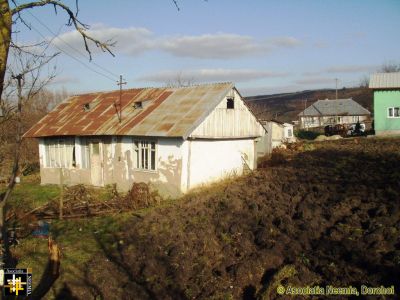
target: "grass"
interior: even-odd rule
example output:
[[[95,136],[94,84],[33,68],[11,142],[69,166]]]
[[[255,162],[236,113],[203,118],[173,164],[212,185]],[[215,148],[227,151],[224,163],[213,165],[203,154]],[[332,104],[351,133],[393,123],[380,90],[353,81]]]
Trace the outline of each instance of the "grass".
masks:
[[[24,182],[15,186],[10,198],[9,202],[11,206],[21,208],[25,210],[32,209],[45,204],[51,200],[58,197],[60,193],[60,188],[55,185],[49,185],[43,186],[36,183],[28,182]]]
[[[48,221],[50,225],[50,234],[54,239],[60,248],[61,252],[61,270],[60,277],[57,281],[53,290],[60,290],[63,286],[64,282],[77,282],[84,279],[85,267],[88,262],[96,256],[101,255],[106,259],[103,249],[116,247],[115,239],[123,224],[132,217],[132,212],[126,212],[112,215],[82,219],[54,220]],[[48,202],[58,198],[60,194],[60,189],[58,185],[40,185],[36,177],[22,177],[21,183],[16,185],[11,195],[9,202],[9,206],[17,209],[28,211],[45,204]],[[22,268],[27,268],[29,267],[33,269],[33,289],[37,285],[45,268],[48,258],[47,239],[29,236],[28,237],[19,239],[19,245],[12,247],[11,251],[18,261],[17,267]],[[111,186],[101,189],[89,189],[97,201],[102,201],[111,198],[112,190]],[[133,212],[138,216],[143,216],[150,212],[155,207],[150,207]],[[50,299],[55,297],[50,291],[46,298]],[[160,206],[166,206],[174,202],[170,200]],[[6,187],[0,187],[0,192],[4,191]]]
[[[61,274],[55,285],[55,289],[61,289],[64,282],[75,282],[80,280],[84,280],[85,265],[94,257],[98,255],[104,255],[102,245],[109,247],[115,247],[115,233],[119,231],[121,227],[132,215],[132,213],[119,213],[121,214],[78,220],[53,220],[50,224],[50,231],[51,235],[56,241],[61,251]],[[31,236],[20,241],[19,245],[13,247],[12,252],[18,259],[18,263],[17,267],[22,268],[32,267],[33,271],[33,288],[37,285],[46,265],[48,256],[47,243],[47,239],[33,237]]]

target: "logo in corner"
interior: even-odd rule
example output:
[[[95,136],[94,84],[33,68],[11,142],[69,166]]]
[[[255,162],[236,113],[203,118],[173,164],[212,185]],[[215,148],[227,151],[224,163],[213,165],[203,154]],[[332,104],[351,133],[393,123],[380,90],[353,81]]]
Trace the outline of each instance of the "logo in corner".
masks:
[[[4,271],[4,296],[27,296],[31,294],[32,290],[32,269],[28,268],[29,269],[21,269],[5,268]]]

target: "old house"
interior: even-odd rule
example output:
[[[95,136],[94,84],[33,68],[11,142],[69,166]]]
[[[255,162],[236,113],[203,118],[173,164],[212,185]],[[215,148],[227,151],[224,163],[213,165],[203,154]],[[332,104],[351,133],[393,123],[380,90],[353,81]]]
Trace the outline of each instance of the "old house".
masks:
[[[275,148],[282,146],[285,143],[292,143],[296,141],[296,139],[294,135],[293,126],[292,124],[281,122],[277,120],[261,120],[260,122],[262,123],[268,134],[263,138],[267,140],[266,141],[268,152],[271,152]]]
[[[235,174],[241,174],[244,170],[256,168],[257,152],[263,153],[262,146],[256,144],[260,137],[265,134],[265,130],[245,105],[237,89],[230,83],[222,83],[181,88],[150,88],[108,92],[94,93],[74,96],[58,106],[29,130],[23,137],[39,138],[40,172],[42,184],[58,183],[73,184],[79,183],[98,186],[116,183],[119,190],[128,190],[133,182],[153,183],[163,194],[177,195],[199,185],[211,182]]]
[[[371,113],[366,109],[352,99],[322,100],[319,100],[309,106],[303,111],[298,114],[300,128],[306,129],[309,128],[323,127],[327,125],[344,124],[353,124],[359,122],[364,122],[369,121]]]
[[[374,90],[374,127],[376,135],[381,135],[400,134],[400,72],[396,72],[394,73],[382,73],[372,74],[370,80],[369,87]]]

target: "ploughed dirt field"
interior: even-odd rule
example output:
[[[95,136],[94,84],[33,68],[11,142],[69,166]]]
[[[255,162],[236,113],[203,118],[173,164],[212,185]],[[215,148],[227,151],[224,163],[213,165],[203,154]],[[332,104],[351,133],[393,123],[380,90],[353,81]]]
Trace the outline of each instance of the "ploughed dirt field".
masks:
[[[262,167],[249,175],[218,184],[208,189],[202,189],[169,206],[157,208],[142,216],[133,216],[119,233],[112,234],[109,243],[101,244],[104,253],[96,256],[87,264],[85,283],[81,286],[68,286],[74,295],[88,299],[95,296],[107,299],[286,299],[295,297],[279,296],[276,291],[277,285],[298,287],[311,286],[359,287],[363,285],[374,287],[394,285],[397,296],[387,296],[386,299],[394,299],[400,295],[400,139],[378,139],[360,138],[300,145],[294,150],[282,151],[274,154],[271,160],[262,162]]]

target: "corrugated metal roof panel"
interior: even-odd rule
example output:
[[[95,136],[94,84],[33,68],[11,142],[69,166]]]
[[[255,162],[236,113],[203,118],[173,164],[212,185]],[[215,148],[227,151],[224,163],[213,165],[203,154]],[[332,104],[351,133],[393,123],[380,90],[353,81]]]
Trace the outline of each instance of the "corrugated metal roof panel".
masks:
[[[297,115],[300,116],[331,116],[335,115],[339,116],[350,115],[369,115],[370,112],[352,99],[344,99],[330,100],[319,100],[308,107],[302,112]]]
[[[400,72],[394,72],[392,73],[380,73],[372,74],[370,77],[369,88],[377,89],[382,88],[400,88]]]
[[[96,93],[74,96],[69,99],[64,103],[59,104],[56,108],[25,133],[24,137],[37,137],[67,135],[135,135],[148,136],[187,137],[190,133],[215,107],[233,87],[233,83],[221,83],[180,88],[154,88],[126,90],[122,91],[122,122],[119,121],[115,104],[119,105],[119,91]],[[146,102],[143,108],[134,108],[134,102]]]

